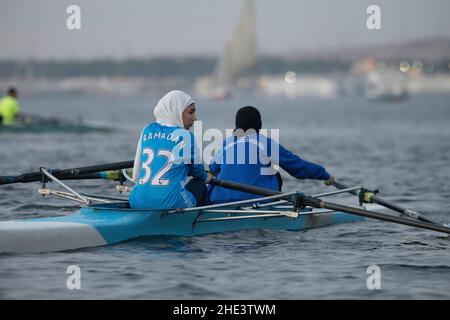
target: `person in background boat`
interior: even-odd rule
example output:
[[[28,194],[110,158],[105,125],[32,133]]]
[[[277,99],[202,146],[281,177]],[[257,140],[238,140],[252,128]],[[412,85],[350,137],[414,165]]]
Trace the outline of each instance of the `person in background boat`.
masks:
[[[5,125],[13,125],[20,112],[20,109],[18,101],[18,94],[16,88],[9,88],[7,92],[7,96],[0,100],[0,124]]]
[[[201,204],[206,194],[206,183],[207,175],[198,153],[198,149],[192,133],[188,131],[196,120],[196,105],[191,97],[183,91],[175,90],[168,93],[160,99],[154,110],[156,121],[144,127],[138,142],[133,171],[133,180],[136,184],[131,192],[129,200],[131,208],[138,209],[167,209],[193,207]],[[193,176],[191,180],[187,182],[188,176]]]
[[[247,106],[238,110],[235,120],[235,128],[234,135],[225,141],[222,148],[216,155],[214,159],[209,165],[210,172],[219,179],[232,181],[269,189],[281,191],[282,185],[282,179],[280,173],[274,170],[269,170],[274,164],[278,165],[286,171],[292,176],[299,179],[311,179],[326,180],[326,184],[331,184],[334,180],[333,176],[329,174],[323,166],[304,160],[273,140],[260,134],[259,132],[262,126],[261,116],[259,111],[255,107]],[[224,188],[217,186],[209,185],[208,190],[208,199],[209,203],[220,203],[250,199],[260,197],[260,196]],[[238,149],[245,150],[245,161],[237,161]],[[234,154],[232,163],[227,163],[227,153],[233,148]],[[256,161],[249,161],[252,156],[248,154],[250,150],[257,152]],[[276,160],[274,151],[277,146],[280,149]],[[262,172],[271,172],[268,174],[262,174]],[[253,144],[252,149],[249,144]],[[264,140],[266,143],[261,145]]]

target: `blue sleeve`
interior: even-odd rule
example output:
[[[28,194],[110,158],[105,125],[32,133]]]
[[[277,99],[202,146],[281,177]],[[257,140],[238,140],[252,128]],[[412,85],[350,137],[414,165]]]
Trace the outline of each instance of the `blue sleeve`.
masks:
[[[214,158],[209,165],[209,168],[212,173],[217,176],[220,173],[221,169],[221,165],[223,162],[223,158],[225,155],[225,147],[223,146],[221,150],[216,154]]]
[[[311,179],[326,180],[330,178],[330,175],[323,166],[304,160],[298,156],[294,154],[279,144],[279,165],[292,176],[299,179]]]
[[[219,174],[221,169],[221,165],[215,162],[215,160],[213,160],[209,165],[209,169],[214,175],[218,175]]]
[[[214,158],[209,164],[209,170],[216,176],[220,173],[222,164],[225,163],[226,156],[226,152],[227,140],[225,140],[222,145],[222,147],[216,154]]]
[[[189,132],[193,147],[192,149],[191,147],[191,164],[189,165],[188,176],[193,176],[191,177],[197,178],[203,181],[206,181],[207,177],[207,172],[206,174],[205,168],[202,162],[202,158],[200,156],[194,136],[191,132]]]
[[[206,181],[207,177],[207,175],[203,164],[192,164],[189,166],[188,175],[189,176],[193,176],[191,177],[197,178],[203,181]]]

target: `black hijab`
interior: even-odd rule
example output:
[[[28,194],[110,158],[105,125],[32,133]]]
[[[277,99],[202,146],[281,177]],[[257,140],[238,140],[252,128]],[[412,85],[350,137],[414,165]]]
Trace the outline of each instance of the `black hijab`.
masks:
[[[235,123],[236,130],[241,128],[244,132],[250,129],[254,129],[258,133],[262,126],[261,116],[259,111],[255,107],[251,106],[246,106],[239,109],[236,114]]]

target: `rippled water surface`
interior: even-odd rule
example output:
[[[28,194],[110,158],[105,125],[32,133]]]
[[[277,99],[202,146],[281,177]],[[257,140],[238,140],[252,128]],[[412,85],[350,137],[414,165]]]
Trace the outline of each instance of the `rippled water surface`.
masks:
[[[169,237],[144,238],[111,246],[56,253],[17,255],[0,255],[0,298],[61,299],[237,299],[450,299],[450,242],[440,234],[378,221],[367,221],[360,223],[334,226],[305,232],[271,231],[260,230],[210,235],[191,238]],[[254,96],[239,96],[225,102],[197,101],[198,115],[205,128],[233,128],[235,110],[244,105],[257,105],[262,112],[264,128],[280,128],[281,143],[306,159],[320,163],[345,183],[379,189],[387,199],[412,208],[438,221],[450,223],[450,95],[431,96],[417,96],[400,103],[371,103],[355,98],[287,100]],[[158,100],[157,96],[129,98],[70,97],[66,98],[21,98],[22,107],[25,111],[74,119],[82,116],[86,121],[116,128],[112,133],[94,133],[0,134],[0,175],[18,174],[43,167],[64,168],[133,159],[140,128],[152,119],[152,108]],[[0,220],[69,214],[77,209],[72,202],[54,198],[43,198],[36,193],[38,183],[0,186]],[[72,181],[70,186],[87,193],[99,193],[116,195],[111,182],[99,181]],[[284,174],[285,190],[300,189],[308,194],[330,190],[317,181],[297,181]],[[82,269],[82,290],[68,290],[66,268],[75,264]],[[368,265],[378,265],[381,271],[381,290],[369,290],[366,285]]]

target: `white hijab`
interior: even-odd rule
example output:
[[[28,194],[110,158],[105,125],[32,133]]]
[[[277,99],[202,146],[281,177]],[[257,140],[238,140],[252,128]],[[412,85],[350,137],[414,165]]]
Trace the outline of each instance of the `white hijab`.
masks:
[[[184,128],[182,117],[183,111],[190,105],[194,102],[191,96],[182,91],[178,90],[173,90],[168,93],[160,99],[154,110],[154,114],[156,118],[156,122],[162,125],[169,126],[174,126]]]
[[[185,108],[194,103],[193,99],[189,95],[182,91],[178,90],[173,90],[160,99],[154,110],[155,117],[157,122],[162,125],[184,128],[182,117],[183,112]],[[132,180],[137,184],[140,173],[141,167],[141,147],[143,131],[142,131],[137,147],[135,157]]]

